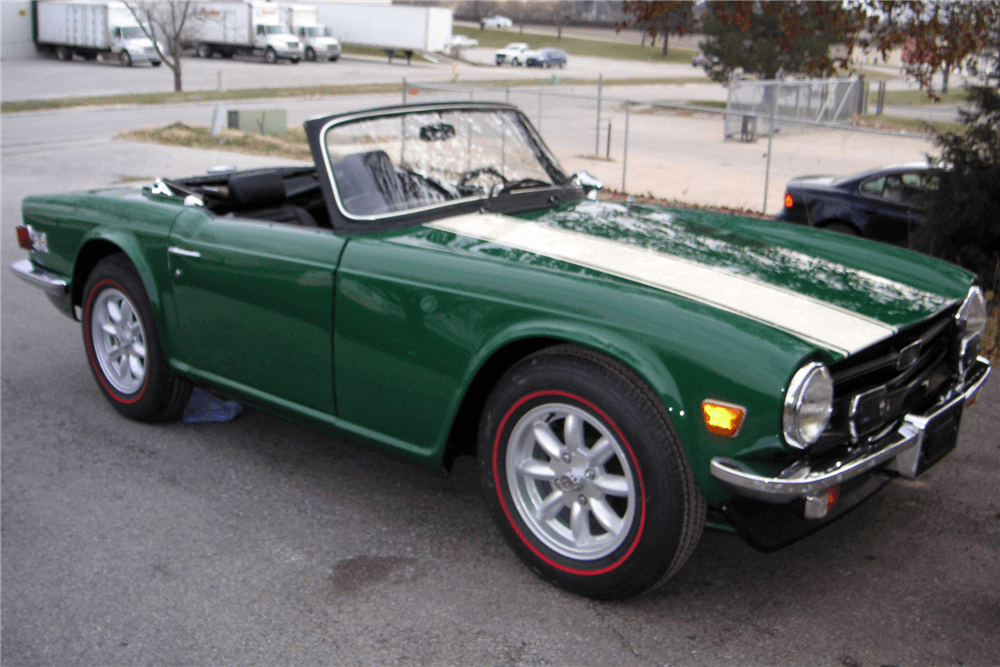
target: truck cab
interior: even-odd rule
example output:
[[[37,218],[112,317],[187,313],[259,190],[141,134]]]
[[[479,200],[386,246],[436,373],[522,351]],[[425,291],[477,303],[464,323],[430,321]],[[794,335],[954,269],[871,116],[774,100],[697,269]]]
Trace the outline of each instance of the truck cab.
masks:
[[[298,62],[304,57],[302,44],[286,25],[278,23],[257,23],[255,27],[254,48],[264,50],[264,58],[266,62],[273,63],[280,59],[287,59],[294,63]]]
[[[148,63],[158,67],[161,63],[160,58],[152,42],[138,25],[129,25],[110,26],[110,50],[119,57],[121,64],[125,66],[130,66],[135,63]]]
[[[339,40],[331,35],[330,29],[326,26],[320,24],[293,25],[293,31],[303,46],[305,59],[310,61],[321,60],[335,61],[339,59],[342,51]]]

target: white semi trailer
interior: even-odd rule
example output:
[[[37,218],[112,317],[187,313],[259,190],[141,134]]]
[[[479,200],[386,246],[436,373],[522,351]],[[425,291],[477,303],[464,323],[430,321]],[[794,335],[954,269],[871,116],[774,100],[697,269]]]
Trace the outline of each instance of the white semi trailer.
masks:
[[[217,54],[229,58],[236,54],[251,55],[261,55],[266,63],[276,63],[283,58],[297,64],[304,56],[302,44],[289,28],[289,9],[279,3],[253,1],[249,2],[228,2],[200,3],[195,13],[194,45],[199,57],[208,58]]]
[[[329,2],[317,5],[319,22],[330,27],[333,34],[344,44],[381,48],[390,54],[396,50],[404,51],[408,57],[413,53],[422,52],[426,53],[443,52],[451,38],[452,28],[452,12],[450,8],[389,5],[374,5]]]
[[[76,55],[89,60],[108,55],[115,57],[124,66],[147,62],[154,66],[161,65],[160,56],[132,13],[124,3],[115,1],[72,0],[64,1],[36,1],[32,3],[33,27],[33,38],[37,49],[44,53],[53,53],[61,60],[70,60]]]
[[[325,25],[319,20],[317,6],[303,3],[285,3],[289,16],[289,21],[292,31],[299,39],[303,46],[305,60],[311,61],[320,60],[335,61],[339,59],[342,50],[339,40],[332,35],[329,27]]]

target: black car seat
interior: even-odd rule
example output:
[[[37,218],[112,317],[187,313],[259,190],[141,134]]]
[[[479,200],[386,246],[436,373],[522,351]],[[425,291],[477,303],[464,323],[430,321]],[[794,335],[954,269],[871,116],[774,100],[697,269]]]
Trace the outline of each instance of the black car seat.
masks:
[[[232,175],[228,182],[228,201],[234,212],[250,218],[313,227],[319,226],[314,217],[305,209],[289,203],[284,181],[276,171],[262,171]]]

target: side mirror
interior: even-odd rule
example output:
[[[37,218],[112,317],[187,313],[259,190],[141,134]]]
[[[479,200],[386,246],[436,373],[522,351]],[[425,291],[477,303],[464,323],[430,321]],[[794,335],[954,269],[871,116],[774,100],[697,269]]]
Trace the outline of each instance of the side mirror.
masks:
[[[581,171],[576,176],[575,180],[584,191],[586,198],[592,200],[596,200],[598,191],[604,188],[604,184],[602,181],[586,171]]]

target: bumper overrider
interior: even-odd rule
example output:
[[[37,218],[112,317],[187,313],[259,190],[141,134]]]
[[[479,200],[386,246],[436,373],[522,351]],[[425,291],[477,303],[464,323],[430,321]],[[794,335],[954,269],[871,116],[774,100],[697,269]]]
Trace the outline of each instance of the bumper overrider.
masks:
[[[824,460],[819,464],[800,461],[771,476],[756,472],[740,461],[723,457],[712,458],[710,468],[712,476],[721,484],[738,495],[772,504],[786,504],[798,499],[805,499],[808,505],[810,498],[882,466],[884,470],[904,477],[915,478],[952,449],[963,408],[975,399],[992,369],[989,361],[980,356],[970,367],[963,382],[954,388],[933,408],[922,414],[906,414],[898,426],[887,435],[865,446],[850,450],[842,456]]]

